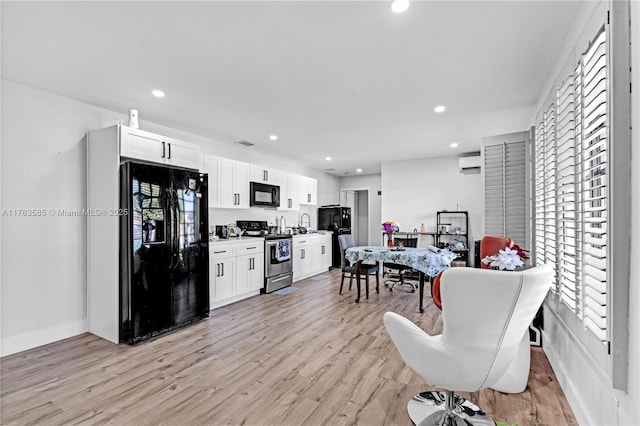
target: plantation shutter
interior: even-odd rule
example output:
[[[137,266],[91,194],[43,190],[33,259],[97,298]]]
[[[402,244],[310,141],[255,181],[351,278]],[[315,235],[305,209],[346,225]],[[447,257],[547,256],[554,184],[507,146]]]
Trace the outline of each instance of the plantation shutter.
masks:
[[[524,248],[528,248],[528,210],[529,194],[527,183],[529,178],[528,157],[529,138],[527,131],[507,135],[485,138],[483,146],[484,168],[485,230],[486,235],[506,236],[513,239],[515,243]]]
[[[582,151],[581,161],[582,185],[582,218],[584,229],[583,254],[583,279],[585,287],[584,301],[585,305],[585,326],[603,341],[607,339],[606,332],[607,254],[607,216],[608,164],[607,153],[608,149],[607,124],[607,70],[605,32],[603,30],[582,57],[583,96]]]
[[[557,165],[557,204],[556,208],[558,231],[558,273],[560,293],[560,299],[573,313],[578,313],[581,305],[578,298],[579,292],[577,285],[577,252],[576,239],[577,217],[576,186],[575,135],[574,104],[574,80],[572,75],[557,90]]]
[[[588,329],[601,343],[608,340],[607,332],[608,198],[608,128],[606,34],[603,28],[578,62],[573,71],[556,89],[552,101],[542,113],[538,122],[534,147],[535,175],[534,210],[535,252],[534,257],[536,264],[549,264],[554,267],[555,273],[551,289],[556,308],[570,325],[575,323],[575,329]]]
[[[556,112],[555,103],[552,103],[543,114],[544,150],[543,162],[544,166],[543,196],[544,204],[544,224],[543,228],[544,232],[544,262],[553,266],[555,273],[553,277],[551,288],[553,292],[558,293],[556,245],[557,247],[556,228],[556,124]]]

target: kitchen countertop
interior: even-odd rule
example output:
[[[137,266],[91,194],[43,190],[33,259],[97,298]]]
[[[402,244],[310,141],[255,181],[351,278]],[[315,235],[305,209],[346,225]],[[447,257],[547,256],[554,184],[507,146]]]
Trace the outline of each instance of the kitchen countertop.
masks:
[[[212,245],[233,244],[241,242],[254,241],[259,241],[264,242],[265,238],[263,237],[247,237],[242,236],[238,237],[232,237],[225,239],[210,239],[208,244]]]
[[[296,239],[304,237],[311,237],[318,236],[331,235],[332,231],[324,231],[325,233],[323,234],[319,233],[323,231],[318,231],[320,232],[311,232],[304,234],[300,234],[292,235],[293,238]]]

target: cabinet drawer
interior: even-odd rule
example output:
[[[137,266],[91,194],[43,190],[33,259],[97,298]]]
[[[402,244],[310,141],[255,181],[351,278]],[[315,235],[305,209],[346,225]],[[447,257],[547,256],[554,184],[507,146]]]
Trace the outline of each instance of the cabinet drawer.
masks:
[[[257,241],[253,242],[245,242],[239,243],[235,245],[236,255],[239,256],[255,253],[264,253],[264,242],[261,238]]]
[[[293,239],[293,243],[295,247],[305,247],[311,245],[316,240],[312,237],[294,237]]]
[[[223,245],[210,245],[209,250],[209,259],[220,259],[228,257],[235,256],[236,254],[236,246],[232,244],[227,244]]]

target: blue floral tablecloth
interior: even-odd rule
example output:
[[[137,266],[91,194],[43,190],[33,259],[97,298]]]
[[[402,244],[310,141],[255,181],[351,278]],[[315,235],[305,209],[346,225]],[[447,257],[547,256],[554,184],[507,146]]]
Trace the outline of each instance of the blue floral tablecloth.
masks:
[[[448,269],[451,265],[452,260],[458,256],[455,253],[442,249],[437,253],[428,249],[404,247],[404,250],[391,250],[390,248],[378,246],[360,246],[347,249],[345,253],[345,258],[352,264],[361,261],[388,262],[408,266],[422,272],[431,277],[435,276],[442,271]]]

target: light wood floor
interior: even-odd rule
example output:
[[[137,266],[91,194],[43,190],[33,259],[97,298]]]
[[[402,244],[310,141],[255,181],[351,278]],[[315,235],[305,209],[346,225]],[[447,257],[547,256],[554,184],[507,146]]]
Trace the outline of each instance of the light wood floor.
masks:
[[[382,314],[389,309],[404,315],[432,334],[443,328],[438,313],[429,296],[425,296],[425,314],[417,312],[417,295],[401,289],[391,293],[384,289],[358,304],[354,304],[355,290],[338,295],[340,271],[333,270],[322,279],[306,280],[293,285],[298,289],[287,295],[261,295],[215,310],[208,320],[154,341],[136,346],[114,345],[88,333],[1,359],[1,424],[26,425],[30,424],[199,425],[411,425],[405,406],[413,394],[429,389],[422,379],[405,366],[382,325]],[[472,399],[497,420],[521,425],[576,425],[576,421],[542,350],[535,348],[532,353],[532,370],[526,392],[516,395],[503,394],[489,390],[461,395]]]

